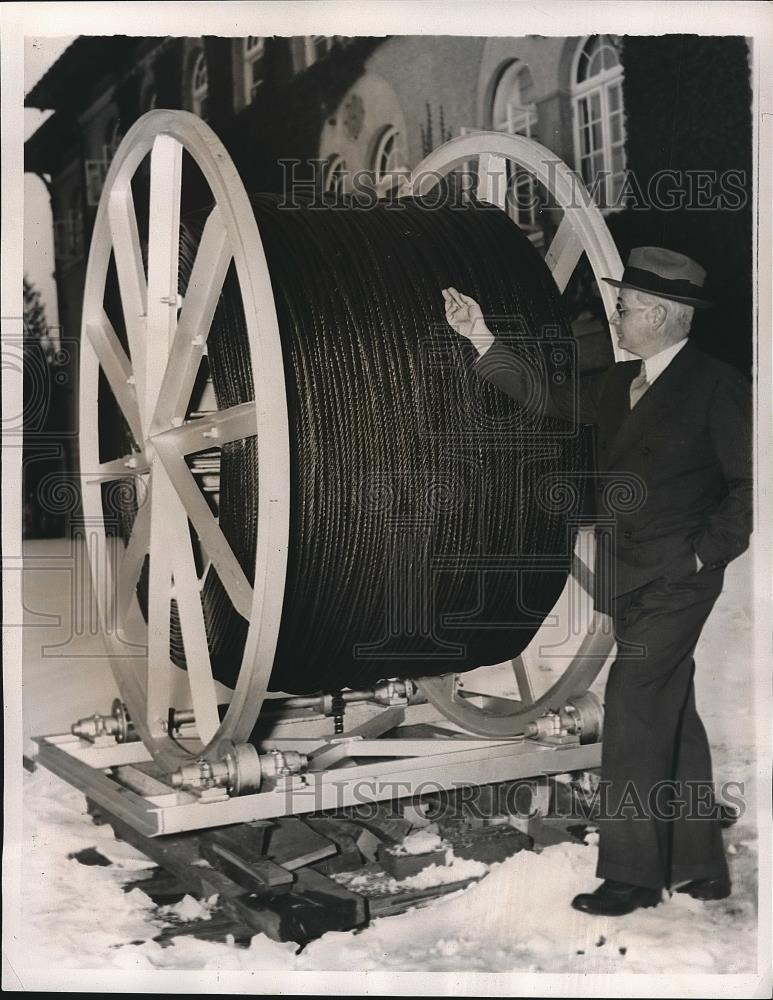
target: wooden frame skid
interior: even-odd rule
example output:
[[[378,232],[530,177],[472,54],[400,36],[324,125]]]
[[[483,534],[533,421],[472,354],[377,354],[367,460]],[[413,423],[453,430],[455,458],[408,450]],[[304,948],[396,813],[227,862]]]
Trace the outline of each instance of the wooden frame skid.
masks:
[[[98,748],[70,736],[39,738],[38,762],[77,788],[109,815],[115,815],[148,837],[231,824],[329,810],[457,788],[598,768],[601,758],[601,743],[548,745],[532,740],[480,740],[357,741],[356,752],[359,757],[378,756],[380,760],[339,769],[325,769],[290,778],[268,791],[211,801],[169,788],[167,796],[142,796],[105,774],[103,769],[143,764],[152,758],[141,742]],[[292,740],[293,747],[304,752],[333,742],[324,740]]]

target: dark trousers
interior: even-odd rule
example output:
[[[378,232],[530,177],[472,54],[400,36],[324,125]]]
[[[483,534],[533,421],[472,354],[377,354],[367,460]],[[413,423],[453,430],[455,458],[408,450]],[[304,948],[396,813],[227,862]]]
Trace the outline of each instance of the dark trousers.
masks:
[[[657,889],[684,880],[727,875],[727,866],[713,794],[711,758],[707,737],[695,705],[693,653],[703,626],[722,588],[724,571],[705,569],[677,581],[663,577],[615,599],[613,619],[618,648],[606,685],[601,777],[601,816],[597,876]]]

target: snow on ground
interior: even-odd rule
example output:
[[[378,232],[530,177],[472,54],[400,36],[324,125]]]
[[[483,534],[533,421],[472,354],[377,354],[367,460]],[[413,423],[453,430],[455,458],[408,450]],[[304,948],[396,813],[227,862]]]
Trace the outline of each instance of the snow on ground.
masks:
[[[714,748],[717,780],[744,781],[747,809],[738,824],[725,832],[735,892],[726,900],[705,904],[677,894],[658,907],[615,919],[593,918],[570,909],[572,895],[595,887],[595,845],[561,844],[537,853],[523,852],[501,864],[490,866],[488,875],[466,889],[400,915],[378,919],[361,932],[331,932],[299,952],[293,943],[279,944],[257,934],[248,949],[178,936],[167,948],[151,940],[167,920],[139,889],[125,893],[121,886],[149,865],[134,849],[114,839],[109,828],[92,824],[82,795],[41,769],[24,776],[23,916],[19,936],[29,968],[243,970],[362,970],[617,973],[734,973],[755,971],[757,874],[755,817],[753,807],[756,760],[752,720],[754,699],[748,601],[748,569],[741,560],[728,575],[728,585],[706,629],[698,651],[698,698]],[[92,846],[114,863],[110,867],[86,866],[67,856]],[[202,916],[200,906],[177,908],[176,919]]]
[[[727,833],[735,891],[729,900],[704,904],[678,894],[656,908],[614,920],[588,917],[569,908],[571,896],[594,885],[595,847],[563,843],[537,853],[523,852],[491,869],[479,883],[425,907],[375,921],[361,933],[329,933],[297,954],[294,943],[278,944],[259,934],[248,949],[178,937],[170,948],[151,941],[168,920],[139,889],[124,893],[121,886],[149,863],[125,843],[115,841],[108,827],[93,825],[79,793],[40,769],[25,778],[25,826],[23,927],[28,965],[80,968],[254,970],[463,970],[467,971],[727,973],[754,971],[756,866],[754,830],[747,816]],[[92,846],[114,863],[110,867],[86,866],[67,856]],[[177,919],[201,919],[201,906],[176,906]]]

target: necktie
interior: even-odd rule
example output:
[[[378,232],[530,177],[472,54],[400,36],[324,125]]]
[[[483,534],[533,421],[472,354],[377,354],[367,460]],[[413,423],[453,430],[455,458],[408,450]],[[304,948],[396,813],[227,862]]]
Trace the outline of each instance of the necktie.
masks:
[[[630,386],[630,406],[632,410],[637,403],[646,392],[650,385],[646,377],[646,368],[642,362],[641,372],[632,382]]]

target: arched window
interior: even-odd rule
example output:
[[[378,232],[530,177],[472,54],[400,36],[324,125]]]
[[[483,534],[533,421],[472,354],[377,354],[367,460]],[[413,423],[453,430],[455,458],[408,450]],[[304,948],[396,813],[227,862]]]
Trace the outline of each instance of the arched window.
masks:
[[[315,35],[304,37],[304,50],[305,66],[308,67],[317,61],[323,58],[330,53],[339,41],[340,36],[320,36]]]
[[[534,85],[532,75],[527,65],[521,62],[514,62],[504,71],[495,90],[492,113],[492,123],[495,130],[530,136],[535,133],[537,122],[537,110],[534,101]]]
[[[245,100],[248,104],[254,99],[259,87],[263,83],[264,71],[264,61],[265,39],[261,37],[251,36],[243,39],[243,55]]]
[[[208,73],[206,59],[204,51],[199,49],[192,62],[191,81],[191,102],[193,112],[206,120],[208,105]]]
[[[587,38],[578,51],[573,78],[573,96],[575,163],[584,181],[600,206],[611,206],[616,203],[624,178],[625,164],[622,93],[622,80],[623,72],[618,53],[618,41],[614,36],[596,35]]]
[[[347,168],[345,160],[339,155],[335,155],[330,157],[325,171],[324,190],[329,193],[337,195],[344,193],[346,184],[347,172]]]
[[[536,138],[538,122],[537,109],[534,99],[534,85],[532,75],[527,65],[518,61],[508,66],[502,74],[494,94],[492,113],[492,122],[494,130]],[[541,240],[542,232],[539,223],[539,204],[537,183],[532,174],[508,162],[507,195],[507,210],[512,219],[528,233],[533,234],[535,241]]]
[[[375,185],[379,195],[384,195],[391,187],[404,183],[407,178],[409,172],[405,163],[406,159],[403,148],[401,134],[393,125],[387,125],[379,136],[373,156],[373,166]]]

